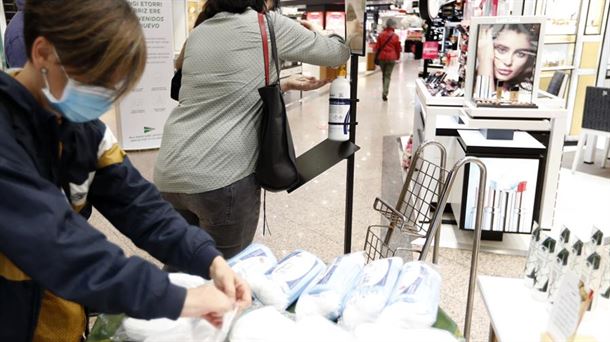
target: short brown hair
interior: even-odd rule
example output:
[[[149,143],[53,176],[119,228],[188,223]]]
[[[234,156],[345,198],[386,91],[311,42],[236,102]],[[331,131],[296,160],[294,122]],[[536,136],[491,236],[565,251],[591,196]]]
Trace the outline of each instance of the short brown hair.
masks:
[[[117,90],[117,97],[124,95],[136,85],[143,73],[146,62],[146,44],[143,32],[137,16],[126,0],[26,0],[24,15],[24,36],[28,55],[31,59],[33,42],[39,37],[44,37],[54,45],[63,66],[73,74],[85,78],[89,84],[106,87],[114,87],[117,74],[123,81]]]

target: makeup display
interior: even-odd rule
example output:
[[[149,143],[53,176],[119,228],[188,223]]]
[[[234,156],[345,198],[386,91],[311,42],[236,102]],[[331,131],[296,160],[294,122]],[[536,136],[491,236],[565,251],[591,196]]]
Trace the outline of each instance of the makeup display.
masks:
[[[594,294],[598,298],[593,300],[593,307],[598,300],[610,299],[610,250],[603,233],[600,229],[594,228],[590,237],[585,244],[576,237],[569,228],[564,227],[557,238],[552,237],[550,233],[542,231],[538,228],[533,231],[525,267],[524,278],[527,285],[533,288],[533,296],[539,300],[547,300],[552,303],[556,300],[555,296],[559,290],[565,275],[569,272],[576,274],[580,279],[586,292]]]
[[[453,80],[447,79],[447,73],[439,71],[439,72],[432,73],[425,79],[425,83],[429,92],[434,96],[460,97],[464,95],[463,89],[460,87],[459,82]]]
[[[541,42],[541,23],[532,23],[517,22],[511,23],[480,24],[475,27],[477,31],[476,48],[476,65],[474,73],[474,87],[472,95],[472,99],[477,106],[496,107],[507,107],[536,108],[534,102],[534,89],[536,70],[538,66],[537,59]]]

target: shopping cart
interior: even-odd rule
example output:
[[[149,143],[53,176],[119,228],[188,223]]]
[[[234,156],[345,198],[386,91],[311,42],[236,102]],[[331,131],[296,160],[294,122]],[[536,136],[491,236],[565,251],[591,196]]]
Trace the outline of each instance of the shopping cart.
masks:
[[[443,145],[435,141],[427,141],[420,146],[414,154],[397,204],[395,208],[380,198],[375,198],[374,207],[388,222],[384,225],[372,225],[368,227],[364,248],[365,253],[369,261],[381,258],[399,256],[406,260],[412,260],[415,254],[421,261],[425,261],[431,248],[433,249],[433,263],[437,264],[442,218],[448,198],[459,171],[468,164],[473,164],[479,167],[480,173],[477,201],[477,206],[466,313],[464,329],[464,337],[469,340],[480,244],[483,201],[485,196],[487,173],[484,163],[477,158],[467,157],[456,163],[450,171],[446,169],[446,150]],[[439,163],[432,161],[432,147],[436,148],[440,155]],[[423,239],[423,247],[415,247],[413,241]]]

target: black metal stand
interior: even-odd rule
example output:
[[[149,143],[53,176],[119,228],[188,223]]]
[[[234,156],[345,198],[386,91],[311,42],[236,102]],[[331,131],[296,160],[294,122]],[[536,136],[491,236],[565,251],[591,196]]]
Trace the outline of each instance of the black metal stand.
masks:
[[[355,165],[355,157],[353,155],[348,158],[347,164],[346,189],[345,229],[344,234],[344,250],[345,254],[351,253],[353,218],[353,197],[354,187]],[[352,100],[352,104],[350,108],[350,137],[349,141],[354,145],[356,141],[357,113],[358,93],[358,80],[359,58],[357,55],[352,55],[351,59],[350,76],[351,85],[350,98]]]
[[[355,161],[354,155],[360,148],[355,144],[356,136],[358,92],[358,67],[359,55],[352,55],[351,62],[350,82],[351,86],[350,95],[351,102],[350,111],[350,137],[349,141],[339,142],[329,140],[325,140],[297,158],[297,167],[300,177],[300,182],[288,191],[289,194],[343,160],[347,159],[346,203],[345,218],[344,245],[344,253],[351,253],[353,216],[353,204]]]

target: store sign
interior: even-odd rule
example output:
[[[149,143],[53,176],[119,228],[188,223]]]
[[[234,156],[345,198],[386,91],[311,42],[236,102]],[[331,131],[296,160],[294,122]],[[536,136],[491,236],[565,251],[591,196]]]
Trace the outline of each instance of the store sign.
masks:
[[[439,42],[435,41],[431,41],[427,42],[424,42],[423,45],[423,56],[422,54],[423,59],[432,60],[430,59],[435,59],[439,58]]]
[[[137,0],[128,0],[139,18],[146,38],[148,57],[144,74],[140,82],[132,92],[118,104],[119,137],[123,148],[127,150],[152,149],[160,147],[164,124],[172,110],[177,104],[170,96],[170,85],[174,70],[173,63],[173,24],[172,1],[166,0],[149,1]]]
[[[306,17],[307,21],[308,21],[323,28],[324,26],[324,13],[319,11],[317,12],[307,12]]]
[[[345,38],[345,12],[330,11],[326,13],[326,25],[325,29],[328,31],[338,35]]]

